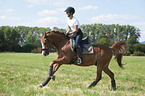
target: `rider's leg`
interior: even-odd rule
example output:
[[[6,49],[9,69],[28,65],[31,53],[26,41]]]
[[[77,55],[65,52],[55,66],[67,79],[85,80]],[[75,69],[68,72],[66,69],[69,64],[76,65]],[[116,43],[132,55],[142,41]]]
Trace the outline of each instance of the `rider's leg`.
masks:
[[[76,48],[75,41],[76,38],[72,38],[73,46],[73,51],[74,55],[72,60],[71,60],[70,64],[72,64],[76,61],[78,57],[77,56],[77,52]]]
[[[76,37],[75,43],[75,47],[77,51],[77,55],[79,58],[78,64],[82,64],[83,63],[82,56],[82,49],[80,45],[82,41],[83,34],[78,34]]]
[[[78,44],[77,47],[77,52],[78,60],[78,64],[82,64],[83,63],[82,52],[81,48]]]

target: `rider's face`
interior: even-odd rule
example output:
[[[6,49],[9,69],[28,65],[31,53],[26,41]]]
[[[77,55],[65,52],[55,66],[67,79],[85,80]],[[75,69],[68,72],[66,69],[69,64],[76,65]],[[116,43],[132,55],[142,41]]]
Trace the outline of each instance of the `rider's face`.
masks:
[[[69,17],[71,13],[70,12],[66,12],[67,16]]]

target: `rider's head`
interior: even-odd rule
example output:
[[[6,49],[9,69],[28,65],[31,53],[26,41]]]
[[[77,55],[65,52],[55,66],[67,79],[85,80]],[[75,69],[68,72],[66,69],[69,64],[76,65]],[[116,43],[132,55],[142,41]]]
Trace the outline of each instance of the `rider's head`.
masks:
[[[63,12],[67,12],[66,13],[68,16],[69,17],[75,13],[75,9],[73,7],[69,7]]]

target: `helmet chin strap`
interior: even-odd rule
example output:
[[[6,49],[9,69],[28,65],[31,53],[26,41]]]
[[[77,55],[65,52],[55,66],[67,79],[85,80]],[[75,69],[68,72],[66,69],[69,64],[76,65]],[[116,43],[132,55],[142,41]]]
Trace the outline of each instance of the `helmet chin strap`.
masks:
[[[67,16],[70,17],[70,15]]]
[[[70,14],[68,17],[70,17],[72,15]]]
[[[69,18],[72,14],[72,13],[68,16]]]

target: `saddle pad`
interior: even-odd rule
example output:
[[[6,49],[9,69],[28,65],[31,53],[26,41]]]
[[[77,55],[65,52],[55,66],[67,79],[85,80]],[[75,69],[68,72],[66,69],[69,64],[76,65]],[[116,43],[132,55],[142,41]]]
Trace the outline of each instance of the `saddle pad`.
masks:
[[[94,50],[91,42],[87,43],[89,44],[83,44],[83,54],[90,54],[94,53]],[[70,39],[71,50],[73,51],[74,43],[73,39]]]

